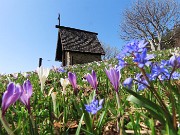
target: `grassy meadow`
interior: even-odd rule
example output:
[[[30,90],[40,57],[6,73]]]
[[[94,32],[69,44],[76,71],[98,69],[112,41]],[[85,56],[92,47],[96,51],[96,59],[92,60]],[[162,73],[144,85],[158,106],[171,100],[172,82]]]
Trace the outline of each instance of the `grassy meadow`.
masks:
[[[0,75],[0,92],[1,100],[3,94],[6,90],[9,82],[19,83],[21,86],[27,78],[32,84],[33,93],[30,99],[30,105],[31,113],[28,113],[26,108],[19,100],[9,107],[4,117],[15,135],[25,135],[29,134],[34,135],[38,134],[41,135],[50,135],[54,134],[59,135],[83,134],[92,135],[98,135],[105,134],[103,135],[126,134],[166,134],[167,130],[159,120],[154,117],[150,111],[138,104],[136,104],[127,100],[131,94],[127,90],[122,84],[126,78],[135,76],[141,70],[133,65],[131,56],[125,58],[127,62],[132,63],[132,66],[125,67],[119,72],[121,73],[120,84],[118,92],[120,100],[120,108],[117,104],[115,91],[106,74],[105,70],[118,64],[117,58],[104,61],[90,63],[79,65],[75,65],[67,67],[63,67],[63,71],[59,71],[58,68],[52,68],[50,71],[45,83],[43,91],[41,91],[41,83],[36,71],[28,72],[25,76],[23,73],[4,75]],[[172,113],[172,103],[164,90],[161,86],[162,82],[154,81],[154,86],[170,112]],[[91,102],[94,96],[95,95],[97,100],[103,99],[102,108],[94,115],[87,112],[84,106]],[[77,94],[74,94],[74,90],[71,84],[67,85],[67,87],[63,89],[60,79],[68,78],[68,72],[76,73],[77,79]],[[138,91],[136,85],[133,85],[131,90],[153,102],[159,104],[157,100],[150,91],[146,88],[143,90]],[[172,50],[162,50],[164,51],[150,52],[157,56],[151,61],[158,62],[162,60],[168,60],[171,56]],[[96,74],[98,82],[97,92],[92,88],[90,84],[86,81],[85,76],[92,71],[94,70]],[[3,135],[8,134],[0,121],[0,134]],[[180,88],[180,80],[173,80],[173,84]],[[178,125],[180,120],[178,112],[176,112],[176,120]],[[120,133],[117,133],[119,129]]]

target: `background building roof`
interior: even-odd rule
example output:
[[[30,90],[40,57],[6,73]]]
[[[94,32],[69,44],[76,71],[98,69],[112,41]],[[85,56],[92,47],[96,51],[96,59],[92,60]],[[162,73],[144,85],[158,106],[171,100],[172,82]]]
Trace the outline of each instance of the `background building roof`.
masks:
[[[60,48],[61,47],[57,47],[62,45],[62,50],[69,51],[74,51],[90,53],[95,53],[104,55],[105,53],[97,37],[98,34],[94,32],[87,31],[73,28],[67,27],[56,25],[56,28],[59,28],[58,40],[61,42],[58,42],[57,46],[56,57],[58,52],[59,54],[60,50]],[[59,52],[58,49],[59,48]]]

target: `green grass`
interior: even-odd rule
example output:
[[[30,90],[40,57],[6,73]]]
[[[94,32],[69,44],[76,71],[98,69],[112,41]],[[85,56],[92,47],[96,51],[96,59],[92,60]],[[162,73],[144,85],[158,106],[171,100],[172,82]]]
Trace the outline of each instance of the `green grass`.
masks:
[[[155,119],[152,116],[147,110],[138,105],[132,103],[126,100],[129,95],[125,89],[120,85],[119,92],[121,100],[121,108],[117,111],[117,105],[116,100],[115,91],[111,85],[105,73],[105,68],[108,68],[117,64],[117,59],[110,59],[112,60],[105,61],[88,63],[88,64],[69,66],[71,67],[65,67],[66,72],[62,73],[53,72],[51,70],[45,85],[44,94],[42,94],[40,86],[40,82],[37,73],[33,72],[29,72],[30,76],[28,78],[33,86],[33,94],[31,98],[31,109],[33,118],[35,122],[35,133],[33,133],[32,124],[29,117],[28,113],[24,105],[19,101],[17,102],[9,108],[5,116],[10,125],[10,127],[14,130],[15,134],[23,134],[21,135],[34,134],[48,135],[55,134],[73,134],[78,133],[85,134],[90,134],[87,128],[87,123],[85,124],[81,118],[90,114],[83,114],[83,103],[86,103],[93,92],[94,91],[91,87],[87,82],[83,81],[82,77],[93,70],[95,71],[98,78],[98,99],[104,99],[103,108],[98,112],[94,121],[94,126],[100,128],[93,134],[101,134],[111,132],[116,132],[116,125],[117,115],[120,111],[122,121],[123,129],[127,131],[133,130],[133,132],[140,135],[142,130],[145,131],[149,130],[162,133],[164,129],[162,127],[160,123]],[[78,88],[79,88],[78,96],[74,96],[73,89],[69,84],[65,90],[67,91],[66,95],[62,95],[62,87],[60,83],[60,78],[67,78],[68,72],[76,73],[77,79]],[[0,77],[0,88],[1,98],[3,93],[6,89],[8,82],[8,78],[12,81],[16,83],[20,83],[22,85],[26,78],[19,74],[18,79],[14,79],[11,75],[5,75]],[[121,70],[121,75],[120,84],[128,77],[133,76],[140,71],[136,66],[130,66]],[[158,56],[152,61],[159,61],[163,59],[169,59],[170,54],[169,54],[168,50],[160,52],[153,52]],[[53,92],[57,92],[56,109],[56,113],[53,112],[53,105],[51,96],[47,96],[51,88],[53,88]],[[157,104],[157,99],[154,98],[148,90],[143,91],[137,92]],[[162,90],[157,81],[155,84],[157,87],[157,89],[161,96],[166,102],[169,108],[171,107],[168,99]],[[0,134],[7,134],[4,128],[0,128]],[[98,123],[103,114],[104,115],[100,123]],[[127,61],[131,60],[130,56]],[[79,121],[81,122],[79,125]],[[0,125],[2,127],[1,122]]]

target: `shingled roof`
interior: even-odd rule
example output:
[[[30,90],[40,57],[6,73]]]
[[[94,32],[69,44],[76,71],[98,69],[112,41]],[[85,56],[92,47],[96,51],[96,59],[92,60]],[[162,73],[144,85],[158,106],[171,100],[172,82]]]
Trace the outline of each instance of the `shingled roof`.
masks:
[[[88,53],[94,53],[104,55],[105,53],[97,37],[98,34],[94,32],[91,32],[83,30],[67,27],[56,25],[56,28],[59,28],[58,41],[56,53],[56,59],[61,51],[72,51]],[[62,47],[62,48],[60,47],[61,45]]]

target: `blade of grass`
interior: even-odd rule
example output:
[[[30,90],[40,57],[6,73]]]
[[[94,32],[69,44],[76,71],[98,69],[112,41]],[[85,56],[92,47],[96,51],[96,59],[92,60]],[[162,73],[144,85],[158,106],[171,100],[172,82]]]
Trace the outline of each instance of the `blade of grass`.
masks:
[[[79,135],[80,133],[80,131],[82,123],[84,117],[84,113],[83,113],[81,118],[77,129],[75,135]]]

